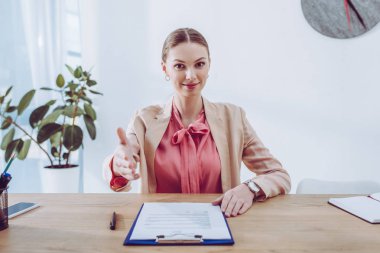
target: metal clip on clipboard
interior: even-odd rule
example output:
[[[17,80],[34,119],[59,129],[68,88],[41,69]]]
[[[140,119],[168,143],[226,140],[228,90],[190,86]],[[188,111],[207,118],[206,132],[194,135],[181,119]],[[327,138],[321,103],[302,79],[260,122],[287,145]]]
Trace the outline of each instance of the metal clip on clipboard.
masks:
[[[183,234],[174,234],[170,235],[157,235],[156,237],[156,241],[154,241],[158,244],[199,244],[203,243],[203,236],[201,235],[193,235]]]

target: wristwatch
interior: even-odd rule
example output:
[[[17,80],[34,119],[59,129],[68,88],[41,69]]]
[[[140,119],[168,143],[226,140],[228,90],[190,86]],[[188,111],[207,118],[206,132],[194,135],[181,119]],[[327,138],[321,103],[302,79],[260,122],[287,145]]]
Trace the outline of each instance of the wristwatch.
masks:
[[[257,197],[260,190],[260,189],[252,179],[250,179],[245,181],[242,183],[246,184],[251,192],[254,193],[254,200]]]

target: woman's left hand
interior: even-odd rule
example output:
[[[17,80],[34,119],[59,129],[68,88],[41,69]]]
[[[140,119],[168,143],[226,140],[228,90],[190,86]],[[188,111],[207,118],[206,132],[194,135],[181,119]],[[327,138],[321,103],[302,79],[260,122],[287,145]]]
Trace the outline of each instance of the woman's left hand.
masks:
[[[252,206],[254,197],[254,193],[251,192],[247,185],[241,184],[234,188],[229,190],[225,193],[212,202],[213,205],[221,205],[221,210],[225,215],[226,217],[235,216],[245,213],[248,209]]]

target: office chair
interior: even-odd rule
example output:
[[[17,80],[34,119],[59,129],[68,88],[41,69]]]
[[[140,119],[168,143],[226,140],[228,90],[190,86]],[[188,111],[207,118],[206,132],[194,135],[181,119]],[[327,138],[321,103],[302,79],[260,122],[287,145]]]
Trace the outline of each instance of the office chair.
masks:
[[[329,181],[313,179],[304,179],[299,182],[296,190],[296,194],[371,194],[376,192],[380,192],[380,183],[372,181],[367,181],[363,180],[359,181]]]

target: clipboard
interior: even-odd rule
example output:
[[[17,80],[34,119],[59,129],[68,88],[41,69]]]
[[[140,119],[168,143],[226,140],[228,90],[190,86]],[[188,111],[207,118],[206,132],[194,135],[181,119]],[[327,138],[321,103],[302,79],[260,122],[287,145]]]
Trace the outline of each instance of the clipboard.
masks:
[[[144,206],[143,203],[128,233],[124,241],[124,246],[133,246],[131,245],[140,246],[159,246],[192,245],[234,245],[234,240],[230,228],[226,219],[223,215],[223,217],[231,239],[204,239],[202,235],[191,234],[169,235],[157,235],[155,239],[141,240],[132,240],[130,239],[134,230],[136,224],[142,210]]]

